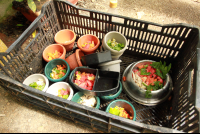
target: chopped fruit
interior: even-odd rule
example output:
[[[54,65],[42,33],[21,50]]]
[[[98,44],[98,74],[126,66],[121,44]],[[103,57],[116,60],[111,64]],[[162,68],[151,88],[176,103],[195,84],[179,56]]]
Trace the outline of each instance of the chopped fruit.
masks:
[[[93,74],[83,72],[81,73],[80,71],[76,71],[75,74],[75,78],[74,83],[80,87],[88,90],[92,90],[93,88],[94,83],[95,79],[95,75]]]
[[[56,50],[55,51],[54,53],[47,53],[48,57],[48,60],[50,60],[58,58],[62,55],[62,53]]]
[[[86,49],[90,49],[95,47],[94,41],[90,42],[92,41],[88,41],[88,42],[81,45],[82,48]]]

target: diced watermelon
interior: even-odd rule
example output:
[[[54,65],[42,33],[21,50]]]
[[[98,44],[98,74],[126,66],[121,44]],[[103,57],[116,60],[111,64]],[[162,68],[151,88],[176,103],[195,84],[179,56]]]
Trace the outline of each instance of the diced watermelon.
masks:
[[[64,91],[63,95],[68,95],[69,94],[68,91],[69,90],[65,91]]]
[[[82,83],[78,86],[85,89],[87,88],[85,87],[87,87],[85,82]]]
[[[163,82],[163,80],[161,79],[157,80],[160,81],[162,84]]]
[[[80,79],[81,82],[83,82],[87,80],[87,77],[84,75],[82,75]]]
[[[93,82],[93,81],[88,80],[86,81],[89,87],[90,85],[92,87],[94,83]]]
[[[81,81],[79,80],[75,80],[75,82],[74,83],[78,85],[82,84],[81,83]]]

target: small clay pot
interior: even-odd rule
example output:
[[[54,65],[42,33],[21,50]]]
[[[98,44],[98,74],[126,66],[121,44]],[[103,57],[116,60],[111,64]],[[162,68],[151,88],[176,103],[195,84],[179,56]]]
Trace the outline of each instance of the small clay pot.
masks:
[[[100,42],[97,36],[91,34],[87,34],[82,36],[78,39],[77,44],[78,48],[82,50],[84,53],[84,54],[88,55],[86,54],[91,54],[95,52],[96,52],[96,51],[100,44]],[[90,42],[94,41],[95,47],[94,47],[90,49],[84,49],[81,45],[89,41],[90,41],[92,41]]]
[[[74,43],[76,38],[76,34],[71,30],[67,29],[63,29],[63,30],[58,31],[55,35],[54,39],[56,43],[61,44],[64,46],[67,52],[72,50],[74,46]]]
[[[72,54],[65,59],[66,62],[67,60],[68,65],[69,63],[70,69],[71,71],[75,69],[76,67],[83,66],[81,62],[81,57],[85,55],[84,54],[80,49],[78,49],[75,51],[76,52]]]
[[[48,59],[48,53],[54,53],[55,51],[56,50],[61,53],[63,54],[58,58],[64,59],[65,60],[66,51],[63,45],[59,44],[52,44],[48,46],[44,49],[43,54],[44,55],[42,55],[44,60],[47,62],[51,61]]]

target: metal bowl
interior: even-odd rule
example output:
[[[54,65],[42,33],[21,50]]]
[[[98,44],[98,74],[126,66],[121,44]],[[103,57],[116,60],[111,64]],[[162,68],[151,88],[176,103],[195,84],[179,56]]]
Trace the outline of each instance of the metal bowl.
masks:
[[[168,73],[165,82],[166,80],[166,83],[163,88],[155,91],[151,91],[152,96],[150,97],[152,98],[145,98],[146,90],[138,86],[134,81],[132,75],[132,70],[137,68],[138,66],[154,62],[156,61],[150,60],[140,60],[142,61],[135,62],[128,66],[124,72],[122,77],[126,76],[126,81],[123,81],[122,84],[128,96],[137,102],[141,104],[151,106],[156,105],[162,102],[167,99],[172,89],[172,84],[171,79],[169,74]]]

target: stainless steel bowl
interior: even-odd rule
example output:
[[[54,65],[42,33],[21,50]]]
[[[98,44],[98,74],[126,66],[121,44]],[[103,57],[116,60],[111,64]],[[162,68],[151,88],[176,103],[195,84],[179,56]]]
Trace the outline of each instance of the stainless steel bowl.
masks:
[[[163,88],[155,91],[151,91],[152,96],[150,97],[152,98],[145,98],[146,90],[142,88],[139,87],[134,81],[132,75],[132,70],[137,68],[138,66],[146,64],[151,62],[151,63],[156,61],[150,60],[143,60],[133,63],[126,68],[124,72],[122,77],[126,76],[126,81],[122,81],[122,84],[128,96],[137,102],[141,104],[151,106],[156,105],[162,102],[167,99],[170,93],[171,93],[172,87],[172,82],[169,74],[167,74],[166,81],[166,83]]]

